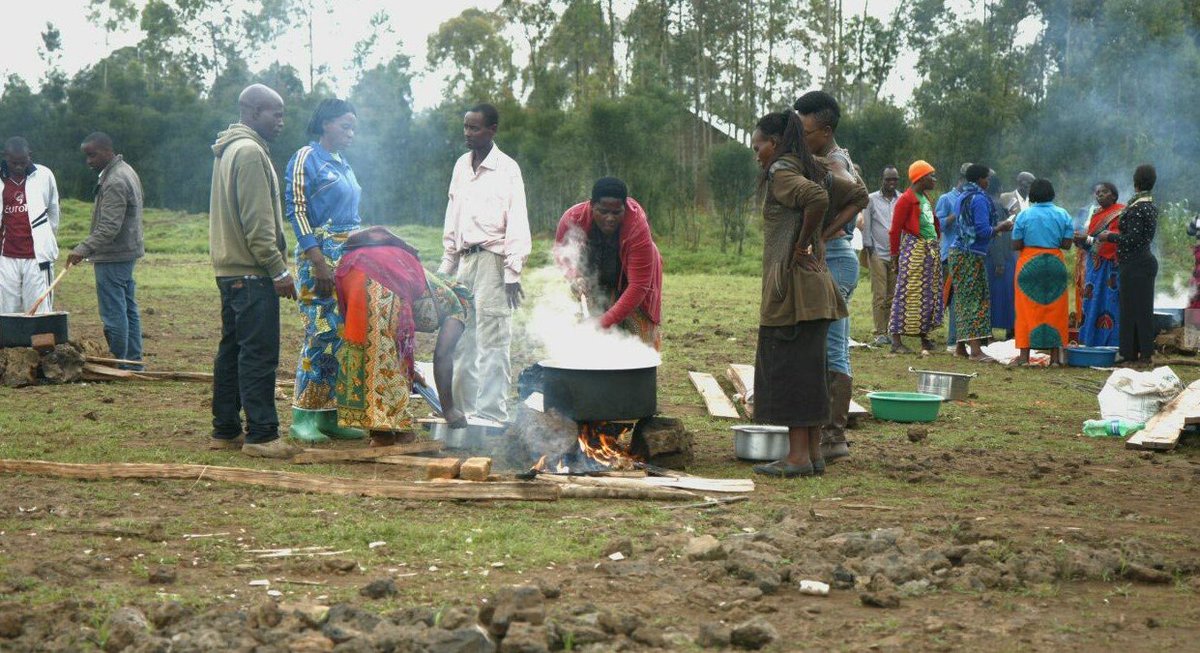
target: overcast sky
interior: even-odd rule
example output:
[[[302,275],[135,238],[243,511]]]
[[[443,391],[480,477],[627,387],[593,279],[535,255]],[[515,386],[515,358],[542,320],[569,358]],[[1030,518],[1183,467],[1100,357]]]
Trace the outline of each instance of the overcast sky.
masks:
[[[369,34],[368,19],[381,8],[389,12],[396,41],[402,42],[402,50],[411,56],[418,76],[414,83],[414,100],[418,110],[435,105],[441,96],[442,74],[425,72],[426,39],[446,20],[473,6],[491,10],[500,4],[499,0],[483,1],[461,0],[331,0],[336,12],[322,20],[314,38],[315,63],[326,65],[336,91],[345,92],[353,80],[347,72],[353,45]],[[137,30],[114,35],[106,47],[104,29],[89,23],[87,16],[88,0],[41,0],[31,3],[9,1],[4,21],[6,28],[5,56],[0,62],[2,75],[16,73],[35,85],[45,72],[45,66],[39,57],[40,35],[49,20],[61,30],[63,43],[62,64],[69,76],[103,57],[107,51],[136,43],[141,36]],[[902,104],[910,98],[914,77],[909,71],[913,62],[911,56],[899,62],[896,75],[884,90]],[[285,59],[301,71],[308,70],[303,36],[298,31],[288,35],[279,48]],[[865,4],[870,14],[882,18],[890,16],[899,0],[844,0],[844,11],[848,14],[861,12]],[[377,52],[378,59],[390,58],[397,50],[391,43]],[[617,0],[617,14],[624,15],[633,4],[631,0]]]

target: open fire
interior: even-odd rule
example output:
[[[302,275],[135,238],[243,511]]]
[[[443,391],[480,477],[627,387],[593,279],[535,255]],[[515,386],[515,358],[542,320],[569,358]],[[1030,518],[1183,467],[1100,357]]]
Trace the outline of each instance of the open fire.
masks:
[[[545,454],[534,464],[532,471],[559,474],[583,474],[592,472],[618,470],[632,470],[638,461],[629,451],[634,426],[630,423],[606,422],[585,422],[580,424],[577,440],[577,447],[553,460]]]

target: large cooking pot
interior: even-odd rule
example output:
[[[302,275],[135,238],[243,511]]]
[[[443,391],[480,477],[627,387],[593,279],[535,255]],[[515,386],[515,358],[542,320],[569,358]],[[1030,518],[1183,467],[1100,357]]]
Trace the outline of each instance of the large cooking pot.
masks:
[[[31,347],[33,336],[43,334],[49,334],[53,336],[55,344],[66,344],[69,338],[68,321],[68,313],[59,311],[30,316],[23,313],[0,314],[0,347]]]
[[[657,357],[631,363],[626,366],[616,363],[609,367],[588,367],[552,360],[540,361],[545,411],[555,410],[576,422],[593,421],[628,420],[653,416],[657,411],[656,398],[657,368],[661,361]]]

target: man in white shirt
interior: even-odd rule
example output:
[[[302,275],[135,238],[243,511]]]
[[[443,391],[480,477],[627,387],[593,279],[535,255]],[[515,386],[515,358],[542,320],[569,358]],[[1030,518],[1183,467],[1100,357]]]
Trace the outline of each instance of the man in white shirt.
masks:
[[[893,166],[887,166],[882,172],[881,189],[868,195],[868,205],[861,215],[861,226],[864,246],[861,255],[862,264],[869,269],[872,292],[872,307],[874,339],[873,344],[877,346],[889,345],[888,326],[897,276],[896,268],[891,263],[889,234],[892,223],[894,208],[899,196],[897,189],[899,177],[897,169]]]
[[[438,273],[452,274],[474,293],[474,315],[458,346],[455,357],[454,394],[466,414],[506,422],[510,371],[511,316],[524,297],[519,277],[531,248],[531,239],[523,180],[518,164],[493,144],[499,120],[498,111],[491,104],[479,104],[467,111],[464,117],[464,137],[468,151],[457,160],[453,172],[446,211],[443,242],[445,251]]]
[[[16,313],[28,311],[50,286],[53,275],[53,265],[59,253],[56,237],[60,214],[58,191],[54,175],[47,167],[34,164],[31,159],[31,148],[24,138],[12,137],[5,144],[0,170],[3,189],[0,204],[0,313]],[[39,305],[37,313],[52,312],[53,295]]]

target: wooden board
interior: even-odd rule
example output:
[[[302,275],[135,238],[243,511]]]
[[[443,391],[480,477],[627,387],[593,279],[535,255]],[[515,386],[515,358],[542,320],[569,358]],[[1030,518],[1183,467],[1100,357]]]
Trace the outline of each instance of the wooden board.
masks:
[[[349,449],[305,449],[304,452],[293,457],[290,462],[297,464],[304,464],[359,461],[368,461],[387,456],[433,452],[440,451],[443,447],[443,443],[439,441],[421,441],[382,447],[369,447]]]
[[[537,477],[555,483],[599,487],[606,487],[630,489],[663,488],[709,492],[732,493],[743,493],[755,491],[754,481],[750,479],[717,479],[689,476],[673,477],[675,476],[635,478],[576,476],[549,474],[542,474]]]
[[[351,496],[362,496],[420,500],[516,500],[549,501],[557,500],[560,493],[558,486],[546,483],[514,482],[446,484],[435,484],[361,478],[341,478],[292,472],[187,464],[115,463],[105,464],[82,464],[21,460],[0,460],[0,473],[21,473],[87,480],[125,478],[180,479],[196,482],[203,480],[226,482],[294,491]]]
[[[870,414],[868,410],[853,400],[850,400],[849,415],[852,417],[864,417]]]
[[[689,377],[694,385],[701,395],[711,416],[718,417],[738,419],[740,415],[736,408],[726,395],[713,375],[706,373],[688,371]]]
[[[726,370],[726,375],[739,395],[740,402],[747,417],[753,418],[754,390],[754,365],[730,363]]]
[[[1169,450],[1174,449],[1188,418],[1200,414],[1200,380],[1194,382],[1173,399],[1162,407],[1159,412],[1146,423],[1145,428],[1132,435],[1126,442],[1126,447],[1132,449]]]

